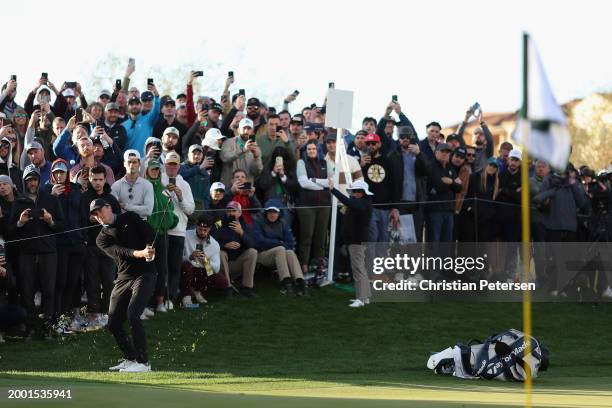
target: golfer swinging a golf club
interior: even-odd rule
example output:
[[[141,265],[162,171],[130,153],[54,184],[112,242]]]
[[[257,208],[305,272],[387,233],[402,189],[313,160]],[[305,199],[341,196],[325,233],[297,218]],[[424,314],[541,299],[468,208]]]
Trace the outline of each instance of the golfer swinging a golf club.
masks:
[[[123,354],[123,358],[118,365],[108,368],[112,371],[131,372],[150,372],[151,368],[147,354],[146,336],[140,317],[154,291],[157,274],[154,261],[155,249],[152,245],[155,239],[154,229],[137,214],[129,211],[118,215],[114,214],[110,205],[103,199],[96,199],[90,203],[90,218],[103,226],[96,240],[97,246],[116,262],[118,272],[110,298],[108,327]],[[130,323],[132,335],[131,340],[123,326],[126,318]]]

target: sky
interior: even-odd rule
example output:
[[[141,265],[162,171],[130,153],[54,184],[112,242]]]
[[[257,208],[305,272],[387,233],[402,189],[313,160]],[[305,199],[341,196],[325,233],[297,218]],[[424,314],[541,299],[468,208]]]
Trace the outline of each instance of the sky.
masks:
[[[112,88],[115,78],[123,77],[124,65],[105,61],[126,61],[130,56],[136,59],[135,85],[144,88],[147,76],[155,74],[175,94],[182,90],[189,70],[205,70],[205,77],[198,79],[200,93],[218,97],[228,70],[234,71],[236,81],[231,90],[246,89],[247,97],[255,96],[280,109],[284,97],[296,89],[301,93],[290,109],[293,114],[311,103],[321,104],[329,82],[335,82],[336,88],[354,91],[353,128],[358,128],[364,116],[381,117],[393,94],[397,94],[403,111],[413,122],[423,138],[425,123],[436,120],[444,126],[459,122],[470,105],[478,101],[485,112],[515,111],[520,105],[521,37],[523,30],[529,32],[537,45],[558,101],[563,102],[599,91],[612,89],[612,54],[608,51],[612,28],[608,20],[612,5],[604,1],[418,1],[270,1],[236,0],[229,2],[181,1],[148,3],[108,0],[101,2],[56,1],[51,8],[48,2],[22,0],[11,3],[9,15],[3,3],[3,35],[14,39],[5,43],[0,73],[3,82],[13,74],[18,76],[18,101],[23,101],[43,71],[59,86],[63,81],[79,80],[88,99],[94,99],[101,89],[88,88],[95,76],[106,76],[105,88]]]

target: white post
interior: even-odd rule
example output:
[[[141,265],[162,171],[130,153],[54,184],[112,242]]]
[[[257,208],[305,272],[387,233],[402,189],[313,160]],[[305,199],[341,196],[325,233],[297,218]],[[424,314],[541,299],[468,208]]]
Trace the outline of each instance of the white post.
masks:
[[[337,223],[338,199],[334,196],[332,196],[332,200],[330,236],[330,242],[328,262],[328,271],[327,282],[324,284],[329,284],[333,283],[334,262],[335,256],[336,227]],[[333,184],[336,189],[339,185],[339,173],[342,166],[338,152],[338,148],[344,148],[344,143],[339,143],[337,142],[335,158],[335,162],[333,180]],[[343,137],[343,129],[339,128],[337,130],[337,140]]]

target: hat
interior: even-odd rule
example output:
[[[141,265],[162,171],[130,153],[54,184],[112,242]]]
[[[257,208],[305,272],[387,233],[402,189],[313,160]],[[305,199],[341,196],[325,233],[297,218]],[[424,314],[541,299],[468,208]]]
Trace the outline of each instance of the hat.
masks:
[[[147,169],[152,168],[161,168],[161,164],[159,160],[157,159],[149,159],[147,163]]]
[[[0,183],[7,183],[13,188],[14,188],[14,184],[11,178],[7,175],[0,175]]]
[[[40,178],[40,170],[33,164],[31,164],[25,167],[22,177],[22,179],[25,181],[32,177],[35,177]]]
[[[106,96],[110,98],[112,95],[110,91],[106,89],[103,89],[100,93],[99,97],[104,96]]]
[[[35,141],[32,141],[26,145],[26,152],[27,152],[32,149],[43,149],[43,147],[39,142]]]
[[[177,137],[180,136],[180,133],[178,129],[174,127],[169,127],[164,130],[163,135],[164,136],[168,134],[175,134]]]
[[[249,98],[247,102],[247,106],[255,106],[260,107],[261,105],[261,103],[259,99],[254,97],[250,98]]]
[[[369,187],[367,183],[365,181],[361,180],[356,180],[358,181],[354,181],[350,187],[347,187],[347,190],[362,190],[364,191],[366,195],[373,195],[373,193],[369,191]]]
[[[141,99],[143,102],[146,101],[150,101],[154,99],[154,94],[150,91],[143,91],[141,95]]]
[[[195,150],[199,150],[201,152],[203,151],[202,146],[197,144],[194,144],[190,146],[188,150],[188,154],[193,152]]]
[[[461,140],[459,136],[456,134],[454,133],[447,136],[446,141],[448,143],[453,140],[461,142]]]
[[[198,218],[195,225],[200,226],[207,227],[211,227],[215,224],[214,219],[210,214],[202,213]]]
[[[126,161],[128,160],[130,156],[135,156],[138,160],[142,160],[141,159],[140,153],[137,150],[133,149],[129,149],[125,151],[123,155],[124,161]]]
[[[360,130],[356,132],[355,136],[364,135],[362,136],[367,136],[367,131],[363,130]]]
[[[111,110],[119,110],[119,106],[118,104],[113,102],[110,102],[106,104],[105,111],[107,112]]]
[[[254,125],[252,120],[248,118],[242,118],[244,119],[240,120],[238,127],[239,133],[242,133],[244,128],[245,127],[249,126],[252,130],[254,127]]]
[[[215,182],[211,185],[210,189],[210,193],[215,192],[213,191],[221,190],[225,191],[225,185],[221,182]]]
[[[145,140],[144,148],[145,146],[145,150],[146,152],[147,147],[152,144],[156,144],[161,146],[161,140],[155,137],[151,136]]]
[[[130,105],[134,103],[136,103],[140,104],[141,102],[140,98],[136,96],[131,96],[128,101],[128,105]]]
[[[448,144],[446,143],[439,143],[436,147],[435,151],[437,152],[440,151],[446,151],[450,152],[452,150]]]
[[[101,198],[94,199],[96,200],[91,201],[89,208],[89,214],[90,214],[110,204],[105,200]]]
[[[240,211],[242,210],[241,204],[235,201],[231,201],[227,204],[226,209],[232,209]]]
[[[520,160],[522,160],[522,155],[521,151],[517,149],[512,149],[514,150],[511,150],[508,157],[510,158],[514,158]]]
[[[74,97],[75,95],[75,93],[73,89],[71,88],[66,88],[62,93],[63,96],[66,97]]]
[[[52,166],[51,171],[52,173],[56,171],[62,171],[66,173],[68,173],[68,168],[66,164],[64,162],[60,161],[59,161]]]
[[[306,123],[304,126],[304,131],[308,133],[310,132],[314,132],[316,129],[315,124],[313,123]]]
[[[168,97],[163,100],[162,105],[163,106],[170,104],[171,105],[176,106],[176,102],[170,97]]]
[[[466,149],[465,148],[460,146],[461,147],[456,148],[453,153],[456,156],[465,157],[467,153]]]
[[[499,167],[499,164],[496,158],[494,157],[490,157],[489,159],[488,157],[487,164],[489,165],[493,165],[497,167]]]
[[[219,129],[215,128],[211,128],[206,132],[204,140],[202,142],[202,146],[206,146],[215,150],[219,150],[221,149],[218,144],[217,141],[226,137],[226,136],[222,135]]]
[[[410,126],[402,126],[398,127],[398,137],[404,136],[413,137],[415,134],[413,130]],[[364,131],[359,131],[362,132],[366,132]]]
[[[173,151],[170,152],[165,155],[165,163],[173,163],[180,164],[180,156],[177,152]]]
[[[209,106],[209,111],[212,110],[216,110],[220,112],[222,112],[222,108],[220,104],[216,102]]]
[[[376,142],[381,143],[380,137],[376,134],[370,133],[365,138],[365,142]]]
[[[295,115],[291,118],[290,123],[290,124],[293,123],[298,124],[303,126],[304,124],[304,120],[302,116],[300,115]]]
[[[273,211],[280,213],[280,209],[276,206],[266,206],[268,207],[264,208],[264,212]]]
[[[337,134],[335,133],[328,133],[325,137],[325,141],[336,141],[337,139]]]

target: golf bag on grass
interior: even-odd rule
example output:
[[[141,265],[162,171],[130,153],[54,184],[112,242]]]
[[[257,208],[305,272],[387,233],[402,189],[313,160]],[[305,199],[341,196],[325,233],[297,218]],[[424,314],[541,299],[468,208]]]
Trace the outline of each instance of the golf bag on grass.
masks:
[[[427,363],[427,367],[437,374],[450,374],[459,378],[474,379],[479,378],[521,382],[525,380],[527,372],[531,372],[532,378],[536,378],[539,370],[545,371],[549,364],[549,354],[547,348],[539,343],[535,338],[526,336],[523,332],[515,329],[510,330],[493,335],[482,342],[475,340],[470,341],[467,345],[459,343],[438,353],[432,354]],[[529,355],[525,353],[528,343],[531,348]]]

